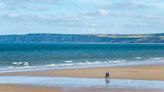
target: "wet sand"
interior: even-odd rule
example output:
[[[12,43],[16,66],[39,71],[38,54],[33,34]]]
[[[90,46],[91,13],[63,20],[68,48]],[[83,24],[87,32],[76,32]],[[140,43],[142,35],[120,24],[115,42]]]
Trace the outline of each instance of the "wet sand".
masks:
[[[61,89],[59,88],[53,88],[41,87],[33,86],[19,85],[14,85],[6,84],[2,85],[1,83],[0,88],[0,92],[61,92]]]
[[[100,88],[84,88],[86,89],[78,88],[55,88],[41,87],[33,86],[17,85],[9,85],[5,84],[7,85],[0,85],[0,92],[147,92],[145,91],[150,92],[163,92],[163,90],[151,89],[133,89],[117,88],[104,89]]]
[[[40,71],[26,72],[22,72],[4,73],[0,73],[0,76],[42,76],[59,77],[73,77],[90,78],[104,78],[105,71],[106,72],[110,72],[111,76],[111,78],[116,79],[128,79],[145,80],[164,80],[164,66],[163,64],[159,64],[157,65],[146,65],[130,66],[112,67],[108,67],[90,68],[73,69],[69,69],[53,70]]]

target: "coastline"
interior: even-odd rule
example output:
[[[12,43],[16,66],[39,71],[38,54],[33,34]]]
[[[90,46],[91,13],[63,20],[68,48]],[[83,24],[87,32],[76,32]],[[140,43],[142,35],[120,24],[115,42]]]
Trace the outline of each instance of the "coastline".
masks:
[[[164,80],[164,65],[163,63],[161,64],[150,64],[134,65],[124,66],[106,67],[99,67],[81,68],[59,69],[42,70],[40,71],[28,71],[16,72],[12,72],[0,73],[0,76],[41,76],[58,77],[70,77],[87,78],[104,78],[104,73],[106,72],[110,72],[112,80],[113,79],[128,79],[145,80]],[[161,76],[158,76],[159,75]]]
[[[90,63],[90,61],[88,65],[87,63],[84,65],[71,65],[67,64],[69,65],[64,65],[60,66],[60,64],[56,66],[55,64],[51,64],[38,66],[30,66],[14,67],[4,67],[0,68],[0,74],[3,73],[7,73],[22,72],[32,72],[41,71],[56,70],[74,69],[83,69],[87,68],[85,69],[94,68],[98,68],[113,67],[126,67],[133,66],[131,67],[136,66],[140,66],[155,65],[164,65],[164,64],[163,60],[158,59],[160,60],[158,61],[156,61],[152,60],[147,62],[147,60],[143,61],[142,63],[137,61],[129,62],[125,62],[125,61],[117,63],[118,62],[108,63],[104,63],[96,62]],[[93,63],[98,63],[96,64]],[[112,62],[111,60],[110,62]]]

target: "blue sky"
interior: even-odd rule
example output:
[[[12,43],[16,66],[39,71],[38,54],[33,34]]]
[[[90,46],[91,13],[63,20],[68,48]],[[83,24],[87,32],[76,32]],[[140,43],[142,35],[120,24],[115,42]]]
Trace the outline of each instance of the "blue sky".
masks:
[[[146,33],[164,33],[164,0],[0,0],[0,35],[7,34],[17,34],[40,33],[55,33],[72,34],[70,33],[77,34],[89,34],[93,33],[116,34],[123,34]]]

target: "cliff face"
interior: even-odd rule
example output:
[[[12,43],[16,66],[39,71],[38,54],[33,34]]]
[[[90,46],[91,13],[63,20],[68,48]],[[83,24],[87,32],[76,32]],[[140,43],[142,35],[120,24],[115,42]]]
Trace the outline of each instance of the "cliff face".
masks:
[[[164,33],[160,34],[142,34],[124,35],[106,34],[96,34],[84,35],[66,34],[37,34],[19,35],[4,35],[0,36],[0,43],[164,43]]]

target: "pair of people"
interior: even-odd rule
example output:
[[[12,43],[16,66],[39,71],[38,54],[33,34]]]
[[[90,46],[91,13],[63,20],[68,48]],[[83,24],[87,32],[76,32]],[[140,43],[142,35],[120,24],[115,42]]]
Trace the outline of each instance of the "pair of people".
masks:
[[[108,71],[107,73],[106,71],[105,76],[106,79],[110,79],[110,75]]]

